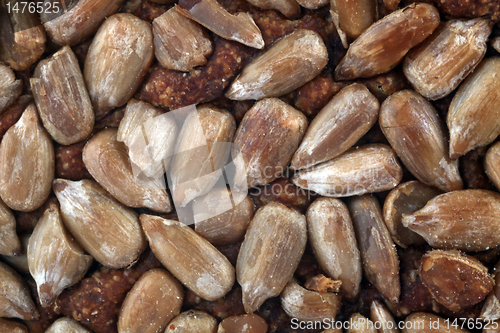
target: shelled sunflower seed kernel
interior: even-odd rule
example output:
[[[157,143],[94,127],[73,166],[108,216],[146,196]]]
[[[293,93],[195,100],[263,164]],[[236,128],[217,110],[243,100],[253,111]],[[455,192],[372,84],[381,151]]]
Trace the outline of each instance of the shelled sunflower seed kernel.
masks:
[[[499,275],[500,259],[500,167],[498,155],[500,127],[499,42],[500,3],[495,0],[475,1],[353,0],[109,0],[66,2],[47,0],[23,9],[20,1],[6,0],[0,4],[0,332],[88,332],[92,333],[197,332],[224,333],[407,332],[498,332],[500,313]],[[484,182],[470,182],[471,177],[483,178]]]

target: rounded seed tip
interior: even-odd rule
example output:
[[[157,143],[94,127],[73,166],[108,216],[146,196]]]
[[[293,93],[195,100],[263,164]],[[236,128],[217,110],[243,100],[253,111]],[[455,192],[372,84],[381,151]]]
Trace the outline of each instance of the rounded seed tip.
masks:
[[[354,78],[354,74],[352,69],[345,66],[344,65],[344,61],[341,61],[335,70],[334,77],[335,75],[335,81],[340,81],[349,80]]]
[[[62,179],[55,179],[53,182],[53,188],[54,192],[61,192],[65,190],[65,189],[68,185],[66,180]]]
[[[259,309],[259,308],[263,303],[266,299],[265,297],[260,297],[257,295],[253,295],[251,291],[247,291],[242,288],[243,290],[242,289],[243,297],[242,295],[243,305],[246,313],[248,314],[252,314]]]
[[[456,160],[457,159],[465,154],[465,151],[462,149],[455,149],[459,147],[455,147],[458,145],[454,145],[450,144],[450,151],[449,155],[452,160]]]

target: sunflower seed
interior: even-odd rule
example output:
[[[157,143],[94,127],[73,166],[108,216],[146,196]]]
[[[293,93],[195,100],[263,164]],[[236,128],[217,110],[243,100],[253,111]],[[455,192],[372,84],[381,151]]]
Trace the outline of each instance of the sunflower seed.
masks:
[[[404,90],[393,94],[384,101],[381,107],[379,121],[382,131],[399,157],[408,169],[414,176],[425,184],[437,187],[444,191],[460,190],[463,186],[458,169],[458,161],[449,159],[445,127],[436,111],[428,101],[416,92],[409,90]]]
[[[186,225],[177,221],[169,220],[155,216],[142,214],[140,218],[143,229],[149,241],[150,246],[154,254],[171,273],[184,285],[202,298],[211,301],[219,299],[228,293],[234,283],[234,269],[226,257],[219,252],[216,248]]]
[[[345,57],[340,62],[335,71],[335,80],[350,80],[361,77],[365,78],[370,77],[387,72],[396,66],[403,58],[410,49],[424,40],[429,36],[440,23],[439,13],[435,7],[424,3],[411,4],[386,16],[372,25],[361,34],[350,46]]]
[[[402,169],[397,160],[396,154],[389,146],[381,144],[370,144],[349,150],[333,159],[308,169],[301,170],[293,176],[292,180],[294,184],[304,189],[315,192],[323,196],[336,197],[343,197],[387,190],[394,188],[400,181],[402,177]]]
[[[360,251],[365,275],[369,281],[373,284],[386,299],[394,304],[398,303],[400,292],[399,261],[395,246],[384,222],[380,206],[376,198],[370,195],[357,196],[349,199],[348,206],[356,234],[357,241]]]
[[[402,222],[404,226],[409,228],[420,235],[432,246],[436,248],[455,249],[466,251],[482,251],[500,245],[500,236],[496,231],[500,226],[500,194],[491,191],[470,189],[442,194],[432,199],[421,209],[409,215],[403,215]]]
[[[304,215],[277,202],[271,202],[257,211],[246,234],[238,256],[236,268],[238,281],[242,288],[243,300],[243,305],[247,313],[253,313],[263,304],[266,299],[279,295],[292,276],[299,263],[301,257],[304,251],[307,240],[306,220]]]

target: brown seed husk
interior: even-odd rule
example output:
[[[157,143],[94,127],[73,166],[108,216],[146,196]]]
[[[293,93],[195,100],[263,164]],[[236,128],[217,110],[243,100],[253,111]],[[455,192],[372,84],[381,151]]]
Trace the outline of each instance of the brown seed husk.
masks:
[[[284,310],[290,317],[305,321],[319,321],[327,319],[332,321],[337,315],[341,307],[340,297],[335,293],[322,293],[308,290],[299,285],[293,278],[285,287],[280,296],[281,304]]]
[[[152,333],[163,332],[170,321],[180,312],[184,296],[184,291],[181,284],[170,273],[163,269],[154,269],[144,273],[134,285],[132,289],[127,295],[121,307],[117,327],[119,332],[136,333]]]
[[[386,16],[372,25],[361,34],[350,46],[345,57],[340,62],[335,71],[335,80],[350,80],[361,77],[364,78],[370,77],[387,72],[395,67],[412,47],[418,44],[428,37],[440,23],[439,13],[435,7],[422,3],[417,4],[411,4]]]
[[[344,88],[333,97],[330,101],[315,117],[309,126],[307,131],[299,147],[293,156],[291,163],[291,168],[297,170],[307,168],[331,159],[343,153],[354,145],[375,124],[379,114],[379,102],[369,91],[364,85],[356,83]]]
[[[491,191],[470,189],[442,194],[432,199],[421,209],[409,215],[403,215],[402,221],[403,225],[409,228],[423,237],[432,247],[446,249],[456,249],[466,251],[482,251],[500,245],[500,235],[497,231],[500,227],[500,194]]]
[[[458,312],[482,301],[493,288],[494,284],[492,277],[488,274],[488,269],[477,260],[455,250],[449,251],[434,250],[427,253],[422,257],[419,273],[423,283],[429,290],[436,301],[453,311]]]
[[[61,179],[55,179],[53,185],[53,189],[60,204],[61,214],[65,225],[76,240],[91,256],[106,267],[118,269],[129,266],[136,262],[139,256],[148,245],[139,223],[138,214],[130,208],[123,205],[116,200],[97,183],[90,180],[72,181]]]
[[[422,96],[412,90],[404,90],[393,94],[384,101],[381,107],[379,120],[380,126],[385,136],[399,157],[411,173],[418,179],[424,183],[438,188],[444,191],[460,190],[463,186],[458,169],[458,161],[449,158],[446,131],[445,127],[433,106]]]
[[[45,127],[54,140],[63,145],[69,145],[85,139],[92,131],[94,124],[94,112],[77,59],[70,47],[66,46],[49,58],[43,60],[38,64],[30,81],[36,104],[42,121]]]
[[[28,264],[30,273],[37,284],[37,288],[40,304],[45,307],[51,304],[62,292],[66,288],[80,281],[88,270],[94,259],[85,253],[81,247],[74,239],[64,227],[60,213],[58,204],[53,202],[48,205],[36,226],[30,238],[27,250]]]
[[[447,116],[447,123],[450,133],[450,146],[449,151],[451,159],[456,159],[469,151],[479,147],[485,146],[492,142],[500,133],[500,117],[497,116],[500,111],[500,57],[492,57],[483,61],[469,77],[462,84],[455,95],[450,105]]]
[[[451,20],[441,24],[430,37],[409,52],[404,61],[403,70],[408,79],[419,93],[425,97],[432,100],[443,98],[453,91],[475,68],[486,54],[486,43],[492,29],[493,23],[490,19],[478,18],[470,20]]]
[[[349,213],[350,211],[363,264],[364,273],[367,278],[379,291],[387,300],[395,304],[399,302],[400,290],[399,261],[395,245],[383,220],[381,209],[379,204],[376,198],[370,195],[365,195],[357,197],[351,198],[348,203]]]
[[[236,268],[238,281],[242,288],[243,300],[243,305],[247,313],[253,313],[263,304],[266,299],[279,295],[292,276],[299,263],[301,257],[304,251],[307,240],[306,220],[304,215],[277,202],[271,202],[257,211],[246,234],[238,256]]]
[[[153,37],[149,23],[143,21],[131,14],[121,13],[109,17],[101,26],[97,32],[89,48],[84,65],[84,77],[94,109],[96,120],[100,120],[115,107],[124,105],[132,96],[138,88],[154,57]]]
[[[150,246],[154,254],[162,263],[181,283],[203,299],[213,301],[221,298],[230,291],[234,283],[234,269],[226,257],[205,239],[186,225],[180,222],[150,215],[142,214],[140,218],[143,229],[149,241]]]
[[[402,218],[404,214],[410,214],[424,207],[427,202],[443,192],[417,181],[410,181],[399,185],[389,193],[385,200],[383,207],[384,221],[395,243],[404,248],[412,244],[425,244],[425,240],[419,235],[406,227],[402,223]]]
[[[0,262],[0,282],[0,317],[13,318],[17,318],[25,320],[33,320],[39,318],[39,314],[30,294],[29,290],[23,279],[10,267],[2,262]]]
[[[0,198],[12,209],[27,212],[37,209],[44,203],[50,194],[52,181],[54,177],[55,161],[54,149],[52,139],[42,126],[34,102],[26,108],[18,122],[6,132],[0,144]]]
[[[163,213],[170,212],[173,208],[171,204],[170,198],[163,184],[154,179],[139,180],[139,177],[134,174],[125,144],[117,140],[117,129],[112,128],[101,131],[92,137],[86,144],[83,150],[83,160],[87,169],[97,182],[120,202],[126,206],[135,208],[144,207]]]
[[[293,176],[292,181],[294,184],[304,189],[315,192],[323,196],[336,197],[344,197],[393,189],[400,181],[402,177],[402,169],[397,159],[395,152],[389,146],[382,144],[369,144],[362,146],[353,148],[331,160],[308,169],[301,170]]]
[[[362,266],[361,259],[351,219],[346,205],[338,199],[330,198],[319,198],[310,205],[306,215],[307,219],[309,240],[314,251],[316,258],[324,271],[331,277],[342,281],[341,289],[348,299],[355,299],[359,293],[362,274]]]

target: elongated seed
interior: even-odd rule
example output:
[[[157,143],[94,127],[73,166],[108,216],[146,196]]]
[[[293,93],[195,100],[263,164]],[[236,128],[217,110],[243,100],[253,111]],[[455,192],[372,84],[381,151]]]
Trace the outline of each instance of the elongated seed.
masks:
[[[439,13],[435,7],[422,3],[417,4],[412,4],[402,9],[396,11],[386,16],[372,25],[359,36],[350,46],[346,55],[340,62],[335,71],[335,76],[336,80],[349,80],[362,77],[370,77],[387,72],[396,66],[403,58],[410,49],[421,42],[431,34],[440,22]]]
[[[234,269],[226,257],[207,241],[186,225],[180,222],[150,215],[142,214],[139,218],[152,250],[155,255],[170,272],[184,285],[200,297],[211,301],[219,299],[229,292],[234,283]]]
[[[428,101],[416,92],[409,90],[404,90],[396,93],[387,98],[381,106],[379,122],[382,130],[391,145],[410,172],[422,182],[445,191],[460,190],[463,186],[458,169],[458,161],[449,158],[445,126],[439,117],[436,111]]]
[[[361,255],[365,275],[370,282],[374,284],[381,294],[388,300],[393,303],[398,303],[400,292],[399,261],[395,246],[384,222],[380,206],[376,198],[370,195],[365,195],[357,197],[351,198],[348,203],[349,211],[351,215]]]
[[[292,276],[299,263],[307,242],[306,219],[302,214],[277,202],[271,202],[257,211],[246,234],[238,256],[236,268],[238,281],[242,288],[243,300],[243,305],[247,313],[253,313],[263,304],[266,299],[279,295]]]
[[[409,215],[403,215],[402,224],[423,237],[433,248],[456,249],[467,251],[482,251],[500,245],[500,234],[496,232],[500,226],[500,194],[491,191],[470,189],[442,194],[432,199],[421,209]]]
[[[354,299],[358,294],[360,290],[360,284],[362,276],[362,268],[361,259],[351,219],[347,207],[342,201],[332,198],[319,198],[310,205],[306,213],[308,228],[309,240],[314,251],[316,258],[323,269],[328,275],[334,279],[340,279],[342,282],[341,288],[345,295],[350,299]]]

